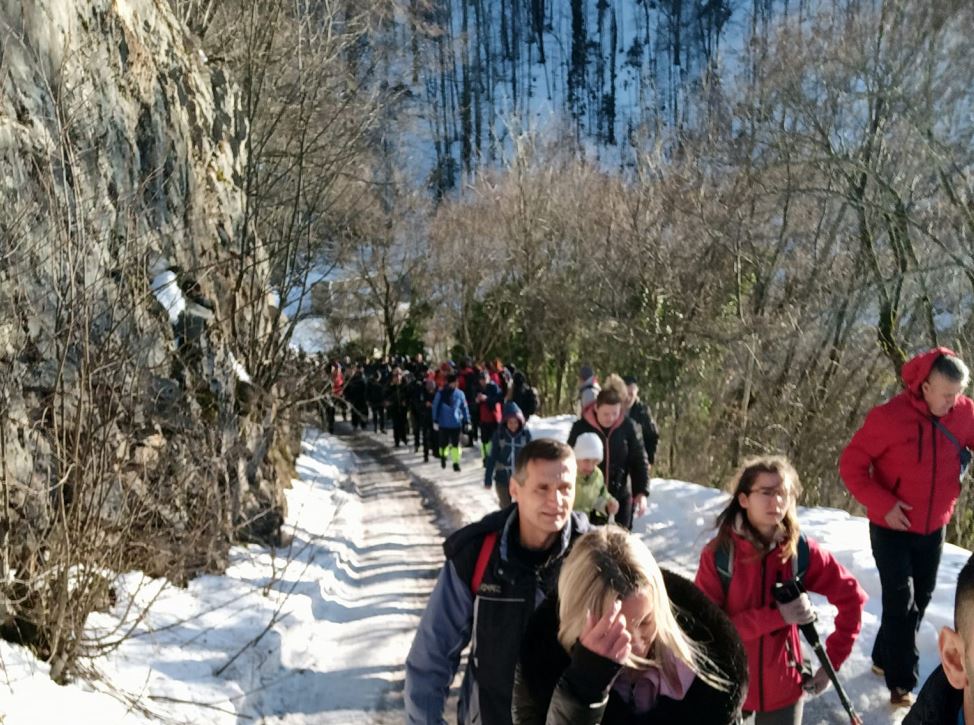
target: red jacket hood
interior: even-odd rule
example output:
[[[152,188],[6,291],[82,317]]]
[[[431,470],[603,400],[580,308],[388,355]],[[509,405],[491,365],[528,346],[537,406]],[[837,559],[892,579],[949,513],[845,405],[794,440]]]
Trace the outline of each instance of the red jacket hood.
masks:
[[[956,356],[955,352],[945,347],[937,347],[913,357],[902,366],[901,377],[906,388],[917,397],[922,395],[921,389],[922,383],[926,381],[930,374],[934,362],[942,355]]]

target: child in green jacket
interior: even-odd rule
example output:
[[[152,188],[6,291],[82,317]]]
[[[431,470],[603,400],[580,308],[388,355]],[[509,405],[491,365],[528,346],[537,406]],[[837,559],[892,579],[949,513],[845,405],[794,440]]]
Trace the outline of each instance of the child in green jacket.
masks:
[[[618,501],[608,493],[601,470],[598,467],[603,457],[603,443],[596,433],[589,432],[581,434],[575,444],[574,449],[577,465],[576,490],[574,510],[587,513],[593,523],[599,524],[608,522],[619,510]]]

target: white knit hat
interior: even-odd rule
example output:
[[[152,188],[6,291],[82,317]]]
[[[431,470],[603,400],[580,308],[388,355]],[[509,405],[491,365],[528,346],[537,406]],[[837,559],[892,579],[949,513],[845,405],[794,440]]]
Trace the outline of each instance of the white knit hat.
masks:
[[[604,456],[602,439],[596,433],[590,432],[580,434],[576,442],[574,448],[576,460],[594,459],[601,462]]]

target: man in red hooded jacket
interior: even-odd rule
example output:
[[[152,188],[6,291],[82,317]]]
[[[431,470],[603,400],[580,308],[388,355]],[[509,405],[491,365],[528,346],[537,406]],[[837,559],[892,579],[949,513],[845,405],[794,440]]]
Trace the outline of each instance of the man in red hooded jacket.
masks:
[[[946,529],[961,489],[962,462],[970,457],[967,449],[974,446],[974,401],[962,394],[970,376],[966,365],[949,349],[939,347],[910,359],[900,372],[906,389],[887,402],[872,409],[840,457],[839,472],[851,494],[867,508],[872,549],[882,587],[882,620],[872,652],[874,671],[884,674],[893,705],[909,706],[918,676],[917,630],[934,589]]]

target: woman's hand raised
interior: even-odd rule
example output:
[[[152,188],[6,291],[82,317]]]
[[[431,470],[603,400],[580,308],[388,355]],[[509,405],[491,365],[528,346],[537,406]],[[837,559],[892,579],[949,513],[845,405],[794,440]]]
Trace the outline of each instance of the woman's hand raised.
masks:
[[[586,615],[586,622],[579,640],[584,647],[596,654],[624,665],[631,652],[631,636],[626,627],[626,617],[621,612],[621,602],[616,600],[609,611],[600,619],[596,621],[590,610]]]

